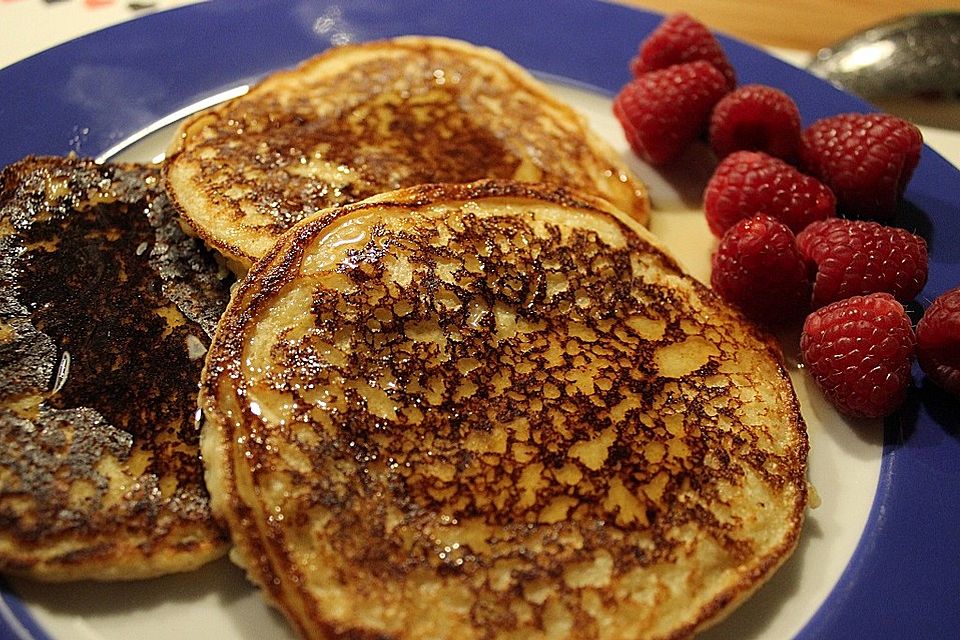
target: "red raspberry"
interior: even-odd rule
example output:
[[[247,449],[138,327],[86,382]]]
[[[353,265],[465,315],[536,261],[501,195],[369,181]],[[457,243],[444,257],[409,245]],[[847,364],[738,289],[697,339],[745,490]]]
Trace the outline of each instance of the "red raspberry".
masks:
[[[787,226],[768,215],[761,214],[751,218],[742,220],[730,228],[724,236],[712,258],[711,286],[726,300],[739,308],[749,317],[759,323],[771,326],[800,318],[809,309],[810,291],[806,263],[796,247],[794,235]]]
[[[805,175],[784,161],[761,152],[738,151],[729,155],[719,163],[704,192],[704,208],[709,228],[718,237],[740,220],[761,212],[775,217],[797,233],[813,221],[835,216],[835,200],[831,191],[816,179]]]
[[[722,158],[737,150],[751,150],[762,151],[790,162],[794,162],[800,145],[801,125],[799,110],[791,97],[782,91],[766,85],[752,84],[737,88],[720,100],[714,108],[709,125],[709,139],[711,147],[718,158]]]
[[[638,56],[631,61],[631,71],[636,78],[645,73],[678,64],[701,60],[708,61],[725,76],[728,90],[736,86],[735,72],[720,44],[706,26],[684,13],[680,12],[667,17],[658,26],[641,44]]]
[[[886,292],[864,296],[856,296],[833,303],[810,314],[804,323],[800,341],[801,351],[805,366],[830,402],[841,412],[853,417],[881,417],[891,413],[904,401],[911,378],[911,368],[915,345],[915,338],[910,321],[902,305]]]
[[[940,295],[927,309],[917,326],[917,352],[919,364],[928,377],[939,386],[954,394],[960,395],[960,286]]]
[[[919,161],[923,137],[917,127],[902,119],[886,114],[841,114],[816,121],[802,133],[801,162],[805,169],[831,187],[837,197],[839,208],[852,216],[879,219],[889,219],[896,213],[897,205]]]
[[[705,61],[695,61],[648,73],[628,83],[614,100],[613,111],[623,128],[629,143],[637,155],[651,164],[665,164],[678,158],[689,145],[705,128],[710,111],[726,91],[725,81],[721,73]]]
[[[891,293],[900,302],[909,302],[920,292],[927,280],[928,266],[927,247],[924,239],[902,229],[882,225],[875,222],[835,218],[812,223],[798,235],[797,241],[801,254],[817,267],[813,288],[813,308],[855,295],[863,295],[879,292]]]

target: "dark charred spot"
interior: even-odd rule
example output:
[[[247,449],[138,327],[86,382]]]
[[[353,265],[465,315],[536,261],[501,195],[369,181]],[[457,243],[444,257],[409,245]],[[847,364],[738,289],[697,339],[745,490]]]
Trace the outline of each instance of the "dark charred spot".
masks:
[[[159,540],[177,521],[193,521],[204,527],[210,516],[199,457],[195,399],[204,354],[228,296],[228,285],[212,257],[193,239],[185,236],[159,183],[159,171],[150,167],[99,165],[80,159],[30,158],[7,168],[0,178],[0,366],[0,468],[12,478],[0,488],[0,513],[5,521],[3,536],[41,541],[66,536],[118,535],[122,530],[152,531]],[[176,488],[160,487],[165,478]],[[120,476],[109,469],[115,463]]]

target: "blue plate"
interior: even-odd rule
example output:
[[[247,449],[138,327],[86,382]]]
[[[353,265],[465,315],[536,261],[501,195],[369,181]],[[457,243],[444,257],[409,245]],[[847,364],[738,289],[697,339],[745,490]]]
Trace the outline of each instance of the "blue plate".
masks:
[[[357,41],[410,33],[447,35],[498,48],[529,69],[613,95],[629,78],[625,63],[662,17],[620,6],[587,0],[540,0],[455,3],[430,0],[391,2],[365,0],[341,4],[324,2],[210,2],[148,16],[69,42],[0,71],[0,165],[34,154],[78,154],[96,157],[170,114],[278,68],[287,67],[340,41]],[[800,633],[799,638],[943,638],[960,631],[960,414],[958,402],[926,383],[917,368],[918,385],[905,408],[886,422],[884,448],[875,500],[859,546],[830,595]],[[901,223],[923,234],[929,242],[930,278],[920,300],[925,303],[960,282],[960,172],[926,147],[918,170],[909,187]],[[721,39],[742,83],[760,82],[785,89],[796,101],[806,122],[837,112],[870,110],[869,106],[811,76],[735,40]],[[0,637],[22,638],[45,637],[30,612],[8,587],[0,593]]]

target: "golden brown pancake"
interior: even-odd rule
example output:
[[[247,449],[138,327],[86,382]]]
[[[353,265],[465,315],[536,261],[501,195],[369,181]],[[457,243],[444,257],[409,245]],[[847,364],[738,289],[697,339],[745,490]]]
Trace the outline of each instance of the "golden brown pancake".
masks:
[[[805,512],[807,437],[794,392],[771,341],[682,268],[644,228],[600,199],[547,185],[484,181],[467,185],[428,185],[392,192],[307,219],[289,231],[248,274],[230,302],[208,353],[200,399],[205,418],[201,444],[214,511],[226,521],[235,544],[233,557],[304,638],[679,638],[716,622],[766,580],[795,548]]]
[[[199,457],[196,394],[204,354],[229,293],[225,274],[199,240],[186,237],[162,188],[157,167],[100,165],[76,158],[28,158],[6,168],[0,175],[0,572],[46,580],[133,579],[192,569],[226,552],[226,534],[212,519]]]
[[[267,251],[276,237],[299,220],[326,207],[357,201],[384,191],[431,182],[466,182],[488,177],[553,182],[602,196],[644,224],[649,216],[646,189],[608,145],[590,131],[582,116],[552,96],[544,85],[499,52],[443,37],[411,37],[335,47],[293,69],[272,74],[243,96],[191,117],[183,124],[169,150],[165,173],[168,187],[185,218],[207,242],[230,258],[240,272]]]

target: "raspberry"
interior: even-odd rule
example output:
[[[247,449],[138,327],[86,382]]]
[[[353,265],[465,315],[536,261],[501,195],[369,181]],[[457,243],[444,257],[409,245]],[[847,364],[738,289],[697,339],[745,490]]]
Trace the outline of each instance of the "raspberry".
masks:
[[[815,179],[803,174],[787,163],[761,152],[738,151],[729,155],[719,163],[704,192],[704,208],[709,228],[718,237],[738,221],[761,212],[775,217],[797,233],[813,221],[829,218],[835,216],[835,200],[831,190]]]
[[[941,295],[929,306],[918,324],[916,333],[918,361],[922,369],[932,381],[951,393],[960,395],[960,286]]]
[[[795,244],[794,235],[787,226],[768,215],[761,214],[751,218],[742,220],[730,228],[723,237],[712,259],[711,286],[726,300],[739,308],[749,317],[759,323],[772,326],[800,318],[809,309],[810,289],[806,264]]]
[[[629,143],[637,155],[652,164],[665,164],[678,158],[689,145],[704,129],[711,109],[726,91],[725,81],[721,73],[705,61],[697,61],[650,72],[633,80],[625,86],[614,100],[613,111],[623,128]]]
[[[800,342],[802,356],[806,368],[830,402],[841,412],[853,417],[880,417],[892,413],[904,400],[911,380],[910,375],[915,346],[915,338],[910,321],[902,305],[886,292],[864,296],[856,296],[833,303],[810,314],[803,325]]]
[[[736,85],[735,72],[720,44],[706,26],[684,13],[680,12],[667,17],[658,26],[641,44],[638,56],[631,61],[631,71],[636,78],[645,73],[678,64],[701,60],[707,61],[720,71],[726,79],[727,89],[733,89]]]
[[[812,223],[797,236],[798,246],[803,256],[817,267],[813,288],[813,308],[855,295],[863,295],[879,292],[889,293],[902,302],[909,302],[920,292],[927,280],[928,266],[927,247],[924,239],[902,229],[882,225],[875,222],[835,218]]]
[[[713,110],[709,127],[709,140],[711,147],[718,158],[722,158],[737,150],[751,150],[762,151],[790,162],[794,162],[800,145],[801,125],[799,110],[791,97],[782,91],[766,85],[752,84],[737,88],[720,100]]]
[[[886,114],[857,114],[849,113],[825,118],[815,122],[802,133],[801,150],[801,162],[805,170],[816,176],[833,190],[837,198],[839,208],[852,216],[882,220],[891,218],[896,212],[898,203],[919,161],[923,137],[917,127],[902,119]]]

